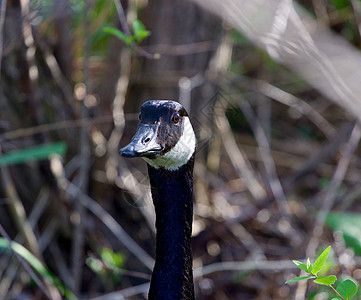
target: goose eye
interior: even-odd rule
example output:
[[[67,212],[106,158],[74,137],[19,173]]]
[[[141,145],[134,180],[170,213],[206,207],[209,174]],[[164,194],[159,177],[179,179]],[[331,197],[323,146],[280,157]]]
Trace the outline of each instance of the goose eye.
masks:
[[[180,115],[177,113],[175,113],[172,117],[172,121],[175,123],[179,123],[180,119]]]

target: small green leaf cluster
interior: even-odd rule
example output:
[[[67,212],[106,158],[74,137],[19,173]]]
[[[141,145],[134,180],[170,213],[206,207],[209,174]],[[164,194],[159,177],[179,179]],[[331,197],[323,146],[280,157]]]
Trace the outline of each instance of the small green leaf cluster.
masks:
[[[357,286],[351,279],[347,279],[340,283],[336,289],[331,285],[336,282],[337,278],[335,275],[323,276],[318,276],[319,271],[321,270],[325,263],[327,259],[331,246],[329,246],[324,250],[312,265],[309,257],[305,264],[299,261],[293,260],[293,262],[296,266],[310,275],[306,276],[296,277],[292,279],[285,282],[286,284],[288,283],[301,281],[303,280],[314,279],[314,283],[321,285],[329,286],[338,296],[332,300],[342,299],[344,300],[349,299],[355,295],[357,291]]]
[[[144,25],[140,20],[137,19],[133,22],[132,27],[133,31],[133,35],[127,35],[123,32],[116,28],[108,26],[104,27],[103,30],[105,33],[110,34],[115,36],[122,41],[128,46],[132,45],[135,42],[139,43],[151,34],[151,32],[147,30],[146,29]]]
[[[99,254],[100,258],[92,257],[87,257],[86,262],[87,266],[96,274],[97,274],[102,281],[106,288],[110,290],[115,288],[118,285],[122,275],[126,259],[126,256],[121,252],[114,252],[108,248],[103,248]]]

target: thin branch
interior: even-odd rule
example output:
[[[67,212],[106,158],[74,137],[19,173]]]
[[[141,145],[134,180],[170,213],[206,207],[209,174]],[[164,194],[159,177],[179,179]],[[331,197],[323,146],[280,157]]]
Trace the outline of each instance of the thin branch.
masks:
[[[148,282],[143,284],[142,284],[135,286],[134,286],[115,292],[99,296],[99,297],[92,298],[89,300],[122,300],[137,295],[147,293],[149,290],[150,283]]]
[[[129,37],[132,35],[128,26],[127,18],[124,10],[121,4],[121,0],[113,0],[114,4],[115,4],[118,15],[119,20],[122,28],[122,31]],[[146,50],[141,47],[137,46],[137,43],[133,41],[131,45],[135,51],[138,55],[143,56],[149,59],[157,59],[155,58],[160,55],[158,55],[147,52]]]
[[[329,285],[330,288],[343,300],[345,300],[336,290],[332,285]]]
[[[86,217],[86,213],[85,208],[81,202],[82,201],[75,201],[75,211],[77,215],[72,243],[72,249],[71,253],[73,282],[73,290],[75,294],[79,293],[81,286],[81,282],[83,266],[83,251],[85,238],[84,229],[84,221]],[[88,108],[86,106],[85,102],[89,92],[89,67],[90,45],[90,30],[89,17],[91,2],[90,0],[85,0],[84,23],[85,43],[84,47],[83,70],[83,83],[85,87],[85,92],[82,101],[82,118],[84,119],[88,118],[89,114]],[[85,194],[88,188],[89,181],[90,159],[90,146],[88,134],[88,127],[81,127],[80,134],[80,145],[79,143],[81,160],[79,171],[79,181],[78,185],[80,191]]]
[[[247,187],[254,198],[259,201],[265,198],[266,193],[259,181],[256,174],[253,170],[247,158],[240,148],[239,149],[232,133],[230,125],[224,113],[225,112],[216,112],[216,123],[221,135],[224,145],[225,150],[230,158],[235,169],[239,174],[240,177],[244,178],[246,183]]]
[[[127,19],[123,8],[121,4],[120,0],[113,0],[114,4],[115,4],[118,15],[119,20],[123,31],[128,37],[132,35],[131,34],[130,30],[128,26]]]
[[[296,97],[293,95],[265,81],[257,80],[255,82],[256,86],[262,94],[277,101],[297,110],[301,114],[305,116],[321,130],[327,138],[332,137],[336,132],[333,126],[316,110],[309,104],[301,99]]]
[[[54,175],[58,182],[59,187],[67,193],[71,198],[79,201],[99,219],[129,251],[141,261],[149,270],[153,270],[154,263],[154,259],[139,246],[127,233],[113,217],[99,204],[86,194],[82,193],[78,186],[77,186],[65,178],[63,166],[61,162],[59,157],[53,156],[51,159],[51,168]]]
[[[263,164],[266,172],[267,180],[274,197],[278,204],[279,209],[282,215],[287,216],[291,213],[288,206],[287,200],[280,182],[279,178],[278,178],[274,161],[270,153],[270,146],[266,135],[262,127],[259,123],[249,103],[245,101],[240,104],[240,108],[248,121],[251,127],[258,145],[259,152],[262,158]]]
[[[26,247],[40,260],[43,260],[39,247],[37,239],[34,232],[31,227],[28,221],[24,207],[20,199],[16,189],[10,173],[8,167],[5,166],[1,168],[1,175],[3,187],[5,193],[11,200],[8,207],[11,215],[22,237],[24,238]],[[1,156],[1,150],[0,153]]]
[[[307,246],[306,252],[306,256],[313,257],[319,244],[320,238],[322,236],[324,223],[327,215],[332,208],[334,203],[337,196],[337,192],[344,178],[346,172],[348,168],[352,155],[358,144],[361,137],[361,128],[359,123],[356,123],[353,129],[350,137],[341,154],[342,155],[340,160],[335,171],[329,187],[324,197],[323,202],[321,208],[316,217],[316,220],[313,229],[312,236]],[[303,299],[306,292],[306,283],[300,282],[296,291],[296,295],[295,299]]]
[[[25,270],[34,281],[40,289],[49,299],[53,299],[53,298],[42,282],[28,264],[16,251],[13,251],[13,252],[19,261],[22,266],[23,266]],[[12,241],[7,233],[3,227],[0,222],[0,232],[2,236],[6,239],[8,243],[10,248],[12,249],[11,246]]]
[[[198,278],[218,272],[241,271],[251,271],[255,270],[262,271],[278,271],[288,269],[298,269],[290,260],[273,261],[261,260],[255,261],[241,261],[223,262],[211,264],[206,266],[195,269],[193,274],[194,278]],[[123,299],[140,294],[145,293],[149,290],[149,283],[145,283],[143,284],[121,290],[117,292],[112,293],[93,298],[90,300],[118,300]]]
[[[7,0],[0,0],[0,81],[1,79],[1,72],[2,62],[3,46],[3,33],[5,21],[6,8],[7,4]]]
[[[231,271],[247,271],[256,270],[260,271],[265,270],[274,270],[297,269],[297,268],[292,261],[288,260],[275,261],[261,260],[255,261],[238,261],[224,262],[214,263],[194,270],[194,278],[201,277],[214,273],[218,272]]]
[[[154,259],[150,256],[134,241],[111,215],[106,211],[95,201],[87,195],[82,193],[77,186],[68,181],[68,188],[67,190],[72,197],[77,194],[77,196],[81,203],[103,222],[123,245],[143,263],[148,269],[152,270],[154,265]]]
[[[78,127],[89,126],[93,124],[99,124],[111,122],[113,121],[113,115],[105,115],[93,118],[78,119],[72,120],[67,120],[51,123],[38,125],[38,126],[29,127],[25,128],[21,128],[13,130],[0,134],[0,140],[8,140],[21,138],[47,132],[61,130]],[[125,120],[133,121],[134,120],[138,120],[138,113],[129,113],[125,115]]]

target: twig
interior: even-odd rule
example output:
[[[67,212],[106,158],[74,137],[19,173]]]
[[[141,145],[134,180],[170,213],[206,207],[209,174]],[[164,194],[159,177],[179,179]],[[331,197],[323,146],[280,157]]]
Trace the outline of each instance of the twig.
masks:
[[[118,16],[123,32],[129,37],[132,35],[128,26],[127,18],[125,14],[124,10],[121,4],[120,0],[113,0],[114,4],[115,4],[118,15]],[[136,42],[132,41],[131,45],[135,50],[136,53],[149,59],[155,59],[157,55],[148,52],[144,49],[141,47],[137,46]]]
[[[71,253],[73,282],[73,290],[75,294],[79,293],[81,282],[83,266],[83,252],[85,235],[84,237],[84,221],[86,217],[85,209],[81,201],[75,201],[75,211],[77,215],[72,243],[72,249]],[[85,0],[84,25],[85,39],[83,65],[83,81],[85,88],[85,92],[82,101],[82,118],[84,119],[88,118],[89,113],[85,103],[87,97],[89,92],[89,66],[90,44],[90,31],[89,26],[90,0]],[[90,166],[90,145],[87,131],[88,127],[81,127],[80,136],[80,145],[79,143],[80,150],[81,162],[79,172],[79,190],[85,194],[88,188],[88,182]]]
[[[306,102],[283,90],[265,81],[258,80],[254,82],[256,86],[262,94],[288,106],[297,110],[301,114],[305,116],[321,130],[327,138],[332,137],[336,132],[333,126],[318,112],[310,105]]]
[[[3,46],[3,33],[5,21],[6,8],[7,4],[7,0],[0,0],[0,81],[1,79],[1,72],[2,62]]]
[[[98,116],[100,117],[81,119],[71,120],[67,120],[51,123],[30,127],[17,129],[0,134],[0,140],[8,140],[21,138],[47,132],[72,128],[87,126],[94,124],[108,123],[113,121],[113,116],[111,115]],[[137,120],[139,114],[135,113],[130,113],[125,115],[125,120]]]
[[[40,289],[49,299],[53,299],[53,298],[42,282],[28,264],[16,251],[13,251],[13,252],[18,259],[19,261],[26,271],[35,282]],[[0,232],[2,236],[6,239],[10,247],[12,250],[11,245],[12,242],[9,236],[1,224],[0,222]]]
[[[249,190],[253,197],[258,201],[264,199],[266,195],[265,191],[259,182],[255,173],[252,169],[250,164],[242,150],[238,148],[237,144],[232,134],[230,125],[224,113],[225,112],[218,112],[215,114],[216,119],[216,123],[221,134],[225,149],[227,153],[231,160],[234,167],[239,174],[244,179]]]
[[[120,0],[113,0],[114,4],[115,4],[118,15],[119,20],[121,24],[122,29],[123,31],[128,37],[131,36],[131,33],[127,23],[127,19],[123,8],[121,4]]]
[[[11,251],[10,257],[3,257],[6,262],[6,264],[3,269],[3,275],[2,277],[0,273],[0,299],[4,299],[8,298],[6,297],[14,281],[14,277],[15,279],[18,273],[19,275],[19,268],[21,265],[18,259],[16,257],[14,260],[14,257]]]
[[[131,53],[128,48],[124,48],[120,54],[120,61],[119,61],[121,69],[119,78],[118,79],[116,87],[116,93],[113,102],[113,111],[112,109],[113,116],[114,128],[110,136],[107,144],[108,156],[108,160],[106,164],[106,173],[109,181],[113,182],[117,174],[117,170],[118,161],[120,158],[118,145],[124,132],[125,121],[123,108],[125,101],[126,94],[128,87],[129,83],[129,79],[131,71]]]
[[[74,196],[75,193],[79,193],[77,197],[78,197],[82,204],[101,220],[110,230],[124,246],[142,262],[148,269],[152,270],[154,265],[154,259],[145,252],[126,232],[115,220],[110,214],[106,211],[96,202],[87,195],[80,192],[78,187],[68,181],[68,191],[70,195]]]
[[[158,53],[163,56],[182,56],[200,53],[213,51],[218,48],[218,43],[215,41],[202,41],[204,42],[199,42],[183,44],[179,45],[166,44],[162,44],[150,45],[142,47],[142,49],[151,52]]]
[[[289,260],[274,261],[262,260],[255,261],[243,261],[221,262],[208,265],[194,270],[194,278],[200,277],[211,274],[216,272],[231,271],[241,271],[260,270],[258,271],[267,270],[277,270],[294,269],[298,268]]]
[[[322,146],[320,150],[310,157],[307,162],[303,163],[301,168],[296,172],[284,180],[284,187],[289,190],[295,183],[306,175],[310,173],[318,167],[322,163],[329,159],[336,154],[341,145],[346,142],[349,138],[351,134],[352,130],[354,126],[354,123],[348,123],[343,125],[339,130],[326,144]]]
[[[275,164],[273,159],[270,153],[270,146],[266,135],[263,129],[259,123],[253,111],[248,102],[245,101],[240,104],[240,108],[244,114],[249,123],[251,127],[258,145],[259,152],[263,162],[264,167],[266,172],[267,180],[274,197],[278,204],[279,209],[282,215],[287,216],[290,214],[288,203],[279,179],[277,175]]]
[[[30,225],[27,219],[25,210],[23,205],[19,197],[12,179],[8,168],[5,166],[1,168],[1,174],[3,186],[4,190],[6,194],[11,200],[8,207],[15,223],[17,228],[21,234],[25,241],[25,244],[27,247],[38,259],[43,260],[35,234]]]
[[[194,270],[194,278],[197,278],[201,277],[218,272],[241,271],[247,271],[256,270],[263,271],[272,270],[276,271],[288,269],[294,269],[298,268],[289,260],[281,261],[270,261],[256,260],[258,261],[224,262],[216,263],[201,267]],[[108,294],[93,298],[90,300],[115,300],[124,299],[138,294],[145,293],[149,290],[149,283],[143,283],[145,284],[138,285],[134,287],[124,289],[120,291]]]
[[[51,158],[51,165],[53,173],[58,182],[59,187],[63,190],[72,198],[78,200],[100,220],[130,252],[134,255],[150,270],[152,270],[154,265],[154,259],[145,252],[127,233],[105,209],[90,197],[86,194],[82,193],[79,189],[79,187],[75,185],[65,178],[64,174],[64,170],[61,162],[59,157],[55,156]]]
[[[99,297],[92,298],[89,300],[122,300],[137,295],[147,293],[149,289],[150,284],[149,282],[147,283],[141,284],[136,286],[130,287],[117,292],[111,293],[104,295],[99,296]]]
[[[49,245],[50,254],[51,253],[54,259],[53,260],[59,272],[60,276],[62,280],[65,284],[66,286],[71,287],[73,283],[72,282],[73,280],[72,275],[70,271],[67,267],[67,264],[62,252],[59,248],[58,243],[54,242]]]
[[[361,135],[361,131],[360,124],[356,123],[353,129],[350,137],[342,152],[342,155],[340,160],[335,171],[329,187],[324,197],[323,202],[321,208],[316,217],[316,220],[313,229],[312,236],[308,244],[306,251],[306,256],[310,257],[314,256],[316,249],[318,246],[321,236],[323,232],[323,228],[325,221],[327,215],[331,209],[337,196],[337,191],[339,187],[342,182],[349,165],[353,152],[357,146],[359,142]],[[306,290],[306,283],[300,282],[296,291],[296,295],[295,299],[303,300]]]
[[[345,300],[336,290],[332,285],[329,285],[329,286],[341,299]]]

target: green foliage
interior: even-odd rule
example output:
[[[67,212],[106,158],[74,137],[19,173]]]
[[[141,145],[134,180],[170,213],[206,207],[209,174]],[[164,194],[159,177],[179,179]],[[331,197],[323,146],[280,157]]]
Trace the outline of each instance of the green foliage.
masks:
[[[150,31],[146,30],[145,27],[140,20],[136,19],[133,23],[133,35],[128,36],[123,32],[116,28],[108,26],[103,27],[103,32],[115,36],[122,41],[128,46],[132,45],[134,41],[135,42],[139,43],[151,34]]]
[[[301,262],[294,260],[293,259],[293,263],[302,270],[307,272],[308,273],[310,272],[308,271],[309,269],[307,265]]]
[[[313,265],[311,272],[313,275],[317,275],[318,273],[321,269],[325,263],[327,259],[330,250],[330,246],[324,250],[319,257],[318,257]]]
[[[361,214],[355,213],[329,213],[326,219],[326,224],[334,231],[341,231],[347,247],[352,248],[357,255],[361,256]]]
[[[135,40],[139,43],[140,42],[151,34],[150,31],[146,30],[145,26],[143,25],[141,21],[136,19],[133,23],[133,31]]]
[[[30,161],[46,159],[50,156],[54,154],[63,155],[67,149],[67,145],[63,142],[57,142],[59,143],[54,143],[36,146],[25,149],[19,150],[4,154],[0,156],[0,167],[4,166],[9,165],[28,162]]]
[[[343,298],[348,299],[352,297],[356,294],[357,290],[357,286],[356,285],[352,280],[348,279],[345,280],[339,284],[336,290]]]
[[[134,39],[134,36],[128,36],[124,33],[118,29],[113,27],[109,27],[107,26],[103,28],[103,31],[108,34],[112,35],[116,37],[122,41],[128,46],[129,46],[133,43]]]
[[[299,268],[304,271],[308,273],[312,273],[313,275],[297,277],[294,278],[285,282],[286,284],[294,282],[302,281],[303,280],[314,279],[314,283],[321,285],[329,286],[334,292],[335,290],[332,285],[336,282],[337,278],[335,275],[323,276],[318,276],[318,274],[325,265],[327,259],[331,248],[331,245],[322,252],[316,260],[313,265],[310,262],[310,258],[308,258],[306,264],[299,261],[293,260],[293,263]],[[336,295],[337,293],[341,296],[333,299],[349,299],[355,295],[357,291],[357,286],[351,279],[346,279],[338,285],[336,291]]]
[[[309,275],[311,276],[306,276],[296,277],[292,279],[285,282],[286,284],[289,283],[296,282],[304,280],[313,279],[311,278],[316,278],[315,276]]]
[[[122,268],[124,267],[125,257],[123,253],[119,252],[116,253],[111,250],[112,249],[107,248],[103,248],[100,255],[103,261],[109,266],[116,268]]]
[[[309,273],[311,273],[313,267],[311,263],[310,262],[310,258],[307,258],[307,263],[306,261],[307,268],[306,272]]]
[[[31,252],[21,245],[15,242],[8,243],[8,241],[4,238],[0,238],[0,251],[11,251],[11,250],[15,252],[19,255],[38,273],[45,279],[50,281],[59,291],[63,296],[70,300],[74,300],[78,298],[59,280],[59,279],[42,264],[42,262],[37,259]]]
[[[108,248],[103,248],[100,252],[100,258],[92,257],[87,257],[86,262],[87,266],[98,276],[108,290],[113,290],[119,284],[123,271],[126,258],[124,254],[120,252],[114,252]]]
[[[333,275],[331,275],[329,276],[318,277],[313,281],[316,283],[322,285],[326,285],[328,286],[335,283],[337,279],[337,277]]]

